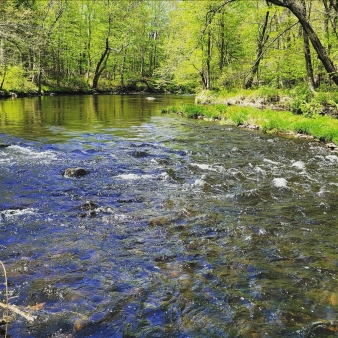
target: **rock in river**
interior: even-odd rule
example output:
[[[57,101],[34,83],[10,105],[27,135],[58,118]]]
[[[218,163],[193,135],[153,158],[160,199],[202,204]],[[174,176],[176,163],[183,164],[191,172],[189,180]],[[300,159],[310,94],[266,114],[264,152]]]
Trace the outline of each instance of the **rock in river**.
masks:
[[[327,142],[326,147],[331,150],[335,150],[337,147],[337,145],[333,143],[328,143]]]
[[[63,174],[64,177],[78,177],[83,176],[89,173],[88,172],[86,169],[80,167],[76,167],[74,168],[69,168],[64,171]]]
[[[0,143],[0,148],[3,148],[11,146],[9,145],[11,144]]]
[[[82,214],[81,213],[80,217],[87,217],[85,216],[93,217],[97,216],[97,215],[99,211],[99,205],[92,201],[87,201],[78,208],[81,210],[86,212]]]

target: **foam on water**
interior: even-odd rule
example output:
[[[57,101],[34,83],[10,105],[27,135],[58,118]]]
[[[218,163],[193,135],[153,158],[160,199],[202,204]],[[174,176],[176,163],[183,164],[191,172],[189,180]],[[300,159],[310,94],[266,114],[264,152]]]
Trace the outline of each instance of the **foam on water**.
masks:
[[[281,163],[274,161],[273,161],[266,158],[265,157],[263,161],[269,163],[269,164],[278,165]]]
[[[203,176],[199,179],[194,180],[196,181],[192,184],[192,187],[203,187],[206,183],[205,179],[206,177],[205,175],[201,175]]]
[[[330,191],[325,188],[325,186],[322,186],[318,192],[317,195],[322,197],[326,195],[326,194],[330,192]]]
[[[190,163],[191,166],[196,167],[202,170],[204,170],[216,172],[220,173],[225,171],[223,170],[225,170],[223,166],[215,165],[204,164],[194,163]]]
[[[36,214],[38,210],[33,208],[28,208],[24,209],[9,209],[1,211],[0,212],[1,217],[7,219],[19,217],[21,216],[32,215]],[[0,217],[0,221],[1,223],[1,219]]]
[[[266,171],[258,166],[257,165],[254,169],[255,172],[259,174],[266,175]]]
[[[0,159],[0,164],[9,164],[10,163],[10,159]]]
[[[278,188],[286,188],[287,186],[287,180],[284,178],[274,178],[272,182],[273,186],[274,186]]]
[[[161,174],[157,176],[157,179],[162,180],[168,180],[170,177],[168,173],[166,172],[165,172],[161,173]]]
[[[126,180],[132,180],[149,179],[154,178],[154,175],[144,174],[145,175],[137,174],[130,173],[128,174],[122,174],[115,176],[118,178],[120,178]]]
[[[197,167],[203,170],[213,170],[212,166],[207,164],[191,163],[189,164],[192,166]]]
[[[3,157],[4,158],[0,160],[2,161],[8,161],[19,160],[23,159],[27,161],[34,161],[38,160],[40,162],[49,163],[53,161],[57,160],[57,153],[53,151],[48,150],[46,151],[42,151],[32,150],[31,148],[19,146],[20,145],[13,145],[8,147],[8,151],[2,153]]]
[[[338,156],[334,155],[329,155],[325,157],[326,159],[333,163],[337,163],[338,161]]]
[[[304,162],[300,161],[295,161],[297,162],[293,162],[291,166],[301,170],[305,170],[305,166]]]

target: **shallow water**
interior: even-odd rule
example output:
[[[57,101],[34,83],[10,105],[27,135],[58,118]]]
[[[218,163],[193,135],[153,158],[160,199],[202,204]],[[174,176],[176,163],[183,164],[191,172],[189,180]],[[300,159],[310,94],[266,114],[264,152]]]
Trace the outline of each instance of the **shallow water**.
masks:
[[[335,320],[338,316],[337,263],[338,154],[329,151],[318,143],[272,136],[208,122],[160,114],[160,107],[194,101],[190,96],[156,96],[156,100],[148,100],[143,96],[106,96],[45,97],[0,101],[0,142],[12,145],[6,148],[0,148],[0,230],[0,258],[6,266],[9,280],[10,302],[37,317],[33,324],[17,316],[9,324],[8,337],[310,337],[308,328],[313,322]],[[82,167],[89,171],[88,175],[76,178],[67,178],[61,175],[68,167]],[[336,335],[336,326],[314,336]],[[2,281],[0,291],[2,300],[6,296]]]

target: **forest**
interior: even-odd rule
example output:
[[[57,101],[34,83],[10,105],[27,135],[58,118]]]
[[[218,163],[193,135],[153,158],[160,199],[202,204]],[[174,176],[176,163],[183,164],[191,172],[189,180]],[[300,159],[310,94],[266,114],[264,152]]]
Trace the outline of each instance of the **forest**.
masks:
[[[203,90],[258,89],[272,90],[334,91],[338,83],[336,68],[338,64],[338,1],[334,0],[202,0],[198,1],[166,0],[2,0],[0,6],[0,92],[5,93],[25,93],[40,94],[54,92],[89,92],[96,91],[129,92],[136,91],[193,93]]]

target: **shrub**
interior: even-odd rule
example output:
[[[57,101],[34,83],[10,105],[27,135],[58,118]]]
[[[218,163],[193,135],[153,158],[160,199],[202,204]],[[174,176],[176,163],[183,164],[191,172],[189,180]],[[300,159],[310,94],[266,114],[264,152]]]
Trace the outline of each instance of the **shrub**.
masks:
[[[230,106],[227,111],[227,119],[237,126],[244,124],[247,120],[248,119],[249,109],[243,107],[235,106]]]
[[[162,113],[180,113],[178,112],[182,111],[182,107],[173,106],[169,106],[167,107],[162,109]]]
[[[302,101],[299,106],[299,108],[304,116],[308,118],[310,118],[320,114],[322,110],[322,104],[318,102],[314,99],[313,98],[310,102]]]
[[[200,105],[186,105],[183,107],[183,111],[186,116],[190,118],[195,118],[199,116],[204,116],[206,110],[204,106]]]
[[[6,77],[4,82],[3,89],[10,92],[10,91],[19,92],[36,92],[37,88],[31,80],[31,75],[33,75],[28,73],[20,66],[9,66],[8,69]]]
[[[280,98],[279,91],[278,89],[271,87],[263,86],[258,89],[258,95],[262,97],[266,102],[279,102]]]

